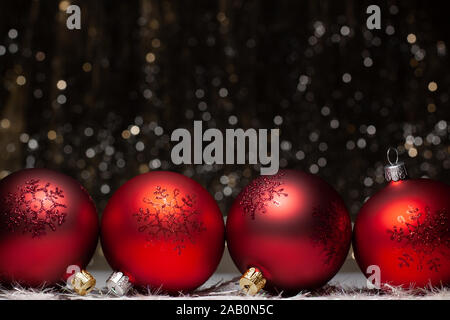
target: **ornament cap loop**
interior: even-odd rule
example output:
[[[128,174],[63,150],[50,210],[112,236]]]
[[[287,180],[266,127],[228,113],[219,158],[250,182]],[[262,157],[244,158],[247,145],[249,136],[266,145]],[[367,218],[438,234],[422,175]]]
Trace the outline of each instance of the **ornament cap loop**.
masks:
[[[82,270],[74,274],[71,282],[74,291],[78,294],[82,296],[86,295],[88,293],[94,289],[96,283],[96,279],[88,272],[86,270]]]
[[[239,283],[241,288],[243,292],[250,295],[254,295],[260,291],[265,285],[266,284],[266,280],[259,269],[252,267],[246,271],[240,279]]]
[[[398,163],[398,152],[396,148],[390,147],[387,151],[387,159],[390,164],[390,165],[394,165]],[[395,162],[393,162],[390,160],[390,156],[391,152],[394,152],[396,157]]]
[[[121,271],[116,271],[111,274],[107,280],[106,283],[108,290],[108,292],[111,292],[118,296],[121,296],[126,295],[132,286],[132,285],[129,280],[129,277],[124,275]]]
[[[387,151],[387,159],[389,163],[389,165],[384,166],[385,177],[386,181],[394,181],[405,180],[407,177],[407,171],[404,162],[398,162],[398,153],[397,149],[390,147]],[[392,152],[394,152],[396,157],[395,162],[391,162],[390,156]]]

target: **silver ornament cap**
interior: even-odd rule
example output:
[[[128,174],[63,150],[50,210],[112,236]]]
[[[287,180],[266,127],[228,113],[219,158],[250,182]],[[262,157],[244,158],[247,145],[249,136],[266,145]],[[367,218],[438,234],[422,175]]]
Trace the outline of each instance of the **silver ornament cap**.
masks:
[[[132,286],[132,285],[129,280],[129,277],[125,276],[122,272],[118,271],[116,271],[111,274],[107,280],[106,283],[108,290],[108,292],[111,292],[118,296],[121,296],[126,295]]]
[[[389,163],[389,165],[384,166],[385,177],[386,181],[394,181],[394,182],[407,179],[407,172],[405,164],[402,162],[398,162],[398,151],[394,148],[389,148],[387,151],[387,159]],[[395,162],[391,162],[391,156],[395,154]]]

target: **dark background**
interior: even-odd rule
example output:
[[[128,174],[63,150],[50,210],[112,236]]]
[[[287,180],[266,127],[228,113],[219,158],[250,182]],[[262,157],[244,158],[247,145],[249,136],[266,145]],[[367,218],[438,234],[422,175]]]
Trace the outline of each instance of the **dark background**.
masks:
[[[170,159],[170,133],[177,128],[192,128],[194,120],[204,120],[202,128],[281,128],[280,167],[295,168],[318,174],[340,191],[354,218],[365,199],[384,186],[383,171],[388,146],[397,147],[412,177],[428,177],[449,183],[449,61],[448,57],[450,26],[447,12],[437,1],[378,1],[382,14],[382,30],[366,30],[366,8],[374,1],[154,1],[74,1],[82,10],[82,30],[67,30],[66,25],[68,1],[35,1],[0,1],[0,178],[24,167],[45,167],[59,170],[76,178],[88,189],[101,212],[112,193],[129,178],[156,169],[173,170],[192,177],[206,187],[216,199],[225,215],[233,199],[248,182],[259,174],[259,169],[250,165],[174,166]]]

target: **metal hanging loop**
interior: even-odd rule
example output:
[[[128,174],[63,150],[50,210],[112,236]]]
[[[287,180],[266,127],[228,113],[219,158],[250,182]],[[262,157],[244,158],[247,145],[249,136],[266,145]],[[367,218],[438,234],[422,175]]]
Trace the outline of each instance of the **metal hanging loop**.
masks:
[[[390,147],[387,151],[387,159],[390,164],[390,165],[394,165],[398,163],[398,159],[399,157],[398,152],[396,148]],[[393,151],[395,154],[395,162],[392,162],[390,156]]]

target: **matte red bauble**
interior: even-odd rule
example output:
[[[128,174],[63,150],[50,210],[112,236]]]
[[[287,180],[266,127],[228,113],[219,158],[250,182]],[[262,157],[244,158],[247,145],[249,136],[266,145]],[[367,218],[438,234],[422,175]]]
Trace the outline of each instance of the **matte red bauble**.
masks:
[[[354,247],[355,257],[363,273],[367,276],[371,276],[372,272],[368,272],[368,267],[373,265],[379,267],[381,284],[386,284],[402,286],[407,288],[413,286],[423,287],[429,285],[437,286],[450,284],[450,186],[430,179],[407,179],[406,170],[403,163],[392,164],[385,168],[387,180],[391,182],[367,201],[363,206],[358,214],[355,224],[354,233]]]
[[[103,214],[101,228],[101,241],[105,256],[113,269],[120,271],[136,286],[158,288],[168,292],[191,291],[205,282],[217,268],[224,250],[224,225],[221,213],[214,199],[200,184],[189,178],[177,173],[161,171],[156,171],[136,176],[117,190],[109,201]]]
[[[240,271],[245,273],[240,283],[244,290],[250,293],[255,293],[267,282],[267,288],[279,291],[291,292],[318,287],[326,283],[335,275],[342,265],[347,255],[351,239],[351,224],[349,215],[341,198],[331,186],[317,176],[294,170],[282,170],[272,176],[261,176],[249,184],[238,196],[234,202],[227,219],[227,243],[231,256]]]
[[[11,174],[0,182],[0,282],[8,284],[18,283],[27,286],[39,286],[45,284],[50,285],[65,279],[68,266],[76,265],[82,269],[88,264],[95,250],[98,238],[98,219],[95,207],[90,197],[83,187],[75,180],[63,174],[45,169],[27,169]]]

